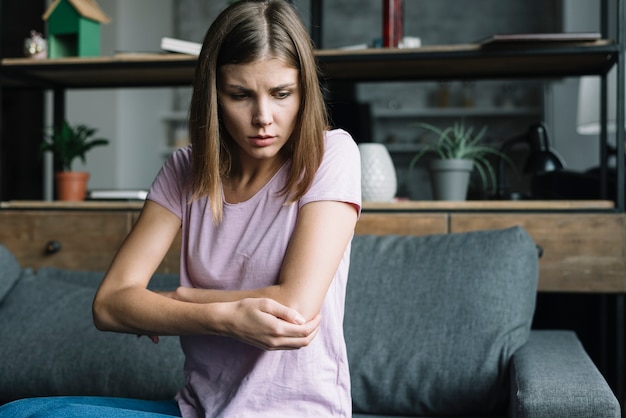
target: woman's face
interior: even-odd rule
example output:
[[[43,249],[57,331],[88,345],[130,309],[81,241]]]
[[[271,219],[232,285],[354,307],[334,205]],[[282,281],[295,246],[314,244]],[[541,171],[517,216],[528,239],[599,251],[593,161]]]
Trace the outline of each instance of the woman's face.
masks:
[[[299,71],[276,59],[263,59],[252,63],[240,64],[229,64],[220,68],[221,74],[218,89],[223,125],[240,149],[240,157],[242,164],[248,161],[252,163],[278,158],[280,151],[290,138],[293,132],[300,106]]]

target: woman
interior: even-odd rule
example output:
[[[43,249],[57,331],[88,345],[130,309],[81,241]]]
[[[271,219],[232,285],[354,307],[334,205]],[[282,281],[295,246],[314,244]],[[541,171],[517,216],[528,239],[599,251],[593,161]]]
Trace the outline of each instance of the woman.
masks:
[[[351,240],[360,209],[360,164],[358,150],[352,138],[342,130],[327,130],[328,123],[310,38],[295,11],[285,0],[238,1],[221,13],[206,34],[196,70],[189,121],[191,146],[173,153],[157,175],[139,219],[114,259],[93,301],[94,324],[101,330],[148,335],[157,343],[159,335],[179,335],[185,356],[186,383],[176,397],[177,403],[141,403],[138,410],[177,414],[187,417],[351,417],[349,374],[342,325]],[[182,235],[180,287],[169,294],[157,294],[146,287],[179,231]],[[99,408],[87,398],[80,407]]]

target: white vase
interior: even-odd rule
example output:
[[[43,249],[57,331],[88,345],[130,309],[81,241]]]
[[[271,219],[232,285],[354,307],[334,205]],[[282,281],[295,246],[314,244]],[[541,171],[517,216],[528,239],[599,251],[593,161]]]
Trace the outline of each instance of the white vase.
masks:
[[[362,200],[384,202],[392,201],[395,197],[397,190],[397,180],[395,168],[390,155],[385,145],[377,143],[362,143],[358,145],[361,157]]]

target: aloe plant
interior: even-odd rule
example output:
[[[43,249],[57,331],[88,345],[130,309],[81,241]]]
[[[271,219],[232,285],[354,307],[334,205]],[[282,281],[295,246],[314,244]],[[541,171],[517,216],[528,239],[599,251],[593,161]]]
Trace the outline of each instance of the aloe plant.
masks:
[[[96,133],[96,129],[80,124],[73,127],[65,120],[61,127],[54,130],[51,134],[47,134],[45,139],[40,146],[40,152],[50,151],[54,153],[54,158],[58,161],[61,166],[63,171],[71,171],[72,162],[79,157],[84,164],[85,156],[86,152],[97,146],[103,146],[109,144],[109,140],[103,138],[89,139]]]
[[[484,186],[491,183],[493,191],[497,182],[496,172],[488,158],[490,155],[502,158],[510,163],[510,158],[493,147],[481,143],[487,130],[487,126],[482,127],[476,134],[473,126],[466,127],[463,121],[457,121],[452,126],[442,129],[427,123],[418,123],[417,125],[436,134],[437,138],[433,143],[426,144],[424,148],[411,159],[409,166],[409,173],[413,170],[415,165],[422,156],[428,152],[436,152],[440,159],[465,159],[472,160],[477,171]]]

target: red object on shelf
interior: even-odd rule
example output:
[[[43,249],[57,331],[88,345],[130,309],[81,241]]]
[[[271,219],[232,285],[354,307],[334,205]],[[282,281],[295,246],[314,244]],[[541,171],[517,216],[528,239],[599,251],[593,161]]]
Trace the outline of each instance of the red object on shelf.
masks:
[[[383,0],[383,47],[398,47],[403,37],[403,14],[404,0]]]

